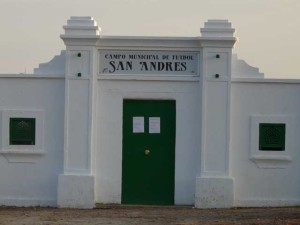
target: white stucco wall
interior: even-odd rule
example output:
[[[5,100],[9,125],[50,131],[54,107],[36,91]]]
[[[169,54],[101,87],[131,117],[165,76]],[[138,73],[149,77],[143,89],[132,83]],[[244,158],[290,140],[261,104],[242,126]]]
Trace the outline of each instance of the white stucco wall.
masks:
[[[26,114],[29,111],[35,111],[42,112],[43,116],[43,141],[39,154],[33,154],[22,148],[13,153],[2,153],[5,151],[2,138],[0,138],[0,198],[0,205],[15,205],[19,206],[46,205],[55,206],[57,197],[57,184],[58,174],[61,173],[63,165],[63,140],[64,98],[64,79],[44,76],[39,77],[34,75],[1,75],[0,80],[0,114],[2,115],[4,111],[12,110]],[[0,127],[4,126],[1,118]],[[4,135],[2,129],[0,137]],[[42,130],[36,130],[37,134]]]
[[[176,100],[175,187],[175,205],[193,205],[204,208],[242,206],[279,206],[300,204],[300,150],[300,140],[298,136],[300,129],[300,80],[270,80],[264,79],[258,68],[253,67],[231,55],[232,48],[236,41],[234,30],[227,20],[209,20],[201,30],[202,37],[122,37],[100,36],[101,29],[91,17],[71,17],[62,36],[67,50],[48,63],[41,64],[34,75],[0,75],[0,205],[15,205],[19,206],[46,205],[68,207],[92,208],[96,202],[103,203],[121,203],[122,161],[122,137],[123,99]],[[191,66],[191,71],[182,73],[178,70],[159,71],[125,70],[121,69],[115,73],[107,73],[110,59],[105,57],[106,52],[129,54],[135,52],[160,55],[171,55],[192,54],[194,59],[186,64]],[[9,137],[8,120],[10,116],[36,117],[37,141],[35,146],[10,146],[8,142]],[[284,152],[273,152],[259,151],[257,145],[258,123],[286,123],[286,147]]]
[[[199,83],[196,78],[195,81],[141,81],[125,80],[121,81],[115,80],[98,80],[98,89],[97,138],[97,145],[95,161],[96,163],[96,202],[109,203],[121,203],[122,160],[122,125],[123,99],[169,99],[176,100],[176,136],[175,159],[175,204],[182,205],[190,205],[194,204],[195,185],[195,178],[200,166],[200,126],[201,111],[200,107],[201,101],[201,93],[199,93]]]
[[[231,97],[232,101],[231,114],[231,146],[230,150],[231,160],[231,171],[234,181],[235,206],[272,206],[295,205],[300,204],[300,178],[299,174],[300,168],[300,139],[298,138],[300,131],[300,109],[299,105],[300,91],[300,85],[298,81],[285,81],[275,80],[271,81],[263,80],[258,81],[238,82],[232,83],[232,90]],[[272,152],[264,152],[266,158],[259,165],[259,161],[251,160],[251,132],[251,116],[258,115],[265,120],[271,119],[272,122],[277,122],[282,118],[291,118],[292,122],[287,124],[286,139],[286,151],[291,160],[285,161],[279,160],[272,156]],[[288,136],[292,136],[291,140]]]

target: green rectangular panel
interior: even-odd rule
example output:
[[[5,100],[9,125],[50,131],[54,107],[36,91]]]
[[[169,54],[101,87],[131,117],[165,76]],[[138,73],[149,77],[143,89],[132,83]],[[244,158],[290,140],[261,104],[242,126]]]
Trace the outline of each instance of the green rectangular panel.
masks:
[[[285,149],[285,124],[264,123],[263,123],[259,124],[259,150],[264,151],[284,151]]]
[[[35,145],[35,118],[10,118],[9,130],[10,134],[9,135],[9,139],[10,145]]]
[[[174,200],[175,152],[175,135],[176,105],[174,100],[124,100],[123,105],[123,150],[122,173],[122,204],[138,204],[161,205],[174,205]]]

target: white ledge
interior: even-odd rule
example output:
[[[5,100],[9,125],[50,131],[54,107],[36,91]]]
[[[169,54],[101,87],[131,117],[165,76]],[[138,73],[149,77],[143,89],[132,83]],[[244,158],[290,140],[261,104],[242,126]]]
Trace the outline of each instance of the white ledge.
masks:
[[[290,156],[284,155],[252,155],[250,159],[260,168],[281,169],[282,169],[286,168],[288,163],[292,162],[292,158]]]
[[[231,41],[233,40],[237,40],[237,38],[235,37],[208,37],[196,36],[192,37],[174,36],[125,36],[103,35],[99,35],[100,39],[117,40],[157,40],[164,41],[162,40],[173,41],[194,41],[209,40],[213,40],[217,41],[221,39],[222,40],[227,40]]]
[[[0,150],[0,154],[37,154],[41,155],[46,154],[46,151],[42,150],[37,150],[23,149],[25,150],[21,149],[23,150],[17,149],[11,149],[7,150]]]
[[[201,38],[199,37],[191,37],[173,36],[121,36],[105,35],[101,35],[100,37],[101,39],[118,40],[176,40],[185,41],[194,40],[198,40]]]
[[[237,83],[244,83],[242,82],[249,83],[278,83],[295,84],[300,84],[300,79],[280,79],[262,78],[231,78],[232,82]]]
[[[10,149],[12,150],[2,150],[0,151],[0,155],[2,155],[11,163],[34,163],[42,156],[46,154],[46,151],[42,150],[29,150],[23,149],[25,150],[14,149]]]
[[[252,159],[257,160],[273,160],[277,161],[275,160],[280,161],[292,161],[292,158],[290,156],[278,155],[255,155],[251,157]]]
[[[65,75],[63,74],[57,74],[53,75],[49,74],[0,74],[0,78],[16,78],[27,79],[31,78],[36,79],[64,79],[65,77]]]

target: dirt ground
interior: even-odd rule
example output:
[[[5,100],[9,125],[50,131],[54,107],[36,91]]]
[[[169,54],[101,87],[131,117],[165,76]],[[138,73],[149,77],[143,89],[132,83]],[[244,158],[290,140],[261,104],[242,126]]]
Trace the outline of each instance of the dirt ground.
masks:
[[[76,224],[85,225],[94,225],[98,224],[113,225],[147,225],[151,224],[160,225],[191,225],[198,224],[217,225],[260,224],[281,225],[285,224],[292,225],[300,225],[300,208],[248,208],[226,209],[197,209],[190,207],[139,207],[101,206],[96,209],[87,210],[71,209],[43,208],[27,208],[5,207],[0,207],[0,225],[72,225]]]

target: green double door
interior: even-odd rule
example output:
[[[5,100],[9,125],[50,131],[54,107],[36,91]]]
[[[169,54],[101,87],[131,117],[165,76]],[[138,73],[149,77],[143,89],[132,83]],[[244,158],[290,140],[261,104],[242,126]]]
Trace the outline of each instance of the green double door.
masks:
[[[122,178],[122,204],[137,204],[160,205],[170,205],[174,204],[174,188],[175,154],[176,105],[174,100],[124,100],[123,105],[123,145]]]

